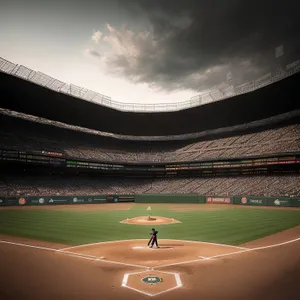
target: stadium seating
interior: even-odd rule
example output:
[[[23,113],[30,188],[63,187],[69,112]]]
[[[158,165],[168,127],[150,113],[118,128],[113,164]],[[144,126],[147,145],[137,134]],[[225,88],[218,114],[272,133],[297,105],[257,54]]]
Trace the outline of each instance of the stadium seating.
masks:
[[[71,157],[113,162],[171,162],[194,161],[206,159],[227,158],[265,154],[284,152],[300,151],[300,124],[295,124],[248,134],[236,134],[230,137],[194,142],[192,143],[187,141],[180,144],[172,145],[172,142],[166,143],[151,143],[138,147],[131,143],[126,141],[114,145],[105,141],[100,136],[57,127],[43,124],[9,116],[2,115],[1,119],[0,134],[0,149],[16,149],[26,151],[50,151],[59,152]]]
[[[113,194],[147,194],[160,193],[164,194],[171,193],[196,193],[204,195],[241,195],[264,196],[300,196],[300,175],[286,175],[284,176],[255,176],[233,177],[223,177],[189,178],[153,179],[103,178],[76,176],[35,176],[17,177],[5,176],[0,179],[0,186],[1,196],[52,195],[90,195]]]

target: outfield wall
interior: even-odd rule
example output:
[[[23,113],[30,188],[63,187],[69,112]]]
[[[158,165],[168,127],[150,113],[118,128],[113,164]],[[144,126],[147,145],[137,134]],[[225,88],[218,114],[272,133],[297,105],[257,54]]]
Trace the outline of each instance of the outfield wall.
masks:
[[[285,197],[266,197],[250,196],[246,197],[237,196],[233,197],[234,200],[234,204],[241,205],[245,205],[266,206],[275,206],[292,207],[290,206],[296,207],[300,207],[300,198],[298,197],[293,198]]]
[[[13,197],[0,197],[0,206],[16,206],[39,205],[41,206],[46,205],[54,205],[75,204],[73,205],[82,204],[100,204],[107,203],[130,202],[134,202],[134,195],[116,195],[80,196],[75,195],[73,196],[35,196]]]
[[[291,198],[287,197],[274,197],[252,196],[207,196],[206,199],[206,203],[211,204],[231,204],[247,206],[249,205],[252,206],[269,206],[290,207],[300,207],[300,197]]]
[[[205,196],[203,196],[196,194],[145,194],[141,195],[135,195],[135,202],[138,203],[181,203],[192,204],[205,203]]]
[[[116,195],[80,196],[76,195],[72,196],[41,196],[7,197],[0,197],[0,206],[20,206],[37,205],[41,206],[45,205],[84,204],[120,203],[125,202],[146,203],[167,203],[190,204],[231,204],[245,206],[263,206],[286,207],[300,207],[300,197],[291,198],[285,197],[271,197],[249,196],[207,196],[195,194],[144,194],[142,195]]]

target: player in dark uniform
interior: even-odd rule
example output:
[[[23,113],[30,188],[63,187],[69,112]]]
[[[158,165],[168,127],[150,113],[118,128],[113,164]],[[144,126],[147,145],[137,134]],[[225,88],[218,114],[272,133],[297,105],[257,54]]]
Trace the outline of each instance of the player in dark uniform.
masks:
[[[152,241],[153,237],[153,233],[155,230],[153,227],[152,230],[150,234],[151,235],[150,239],[148,243],[148,247],[149,247]]]
[[[149,247],[152,241],[153,235],[152,236],[153,230],[155,230],[153,227],[150,233],[151,236],[150,239],[148,243],[148,247]]]
[[[155,242],[157,248],[159,248],[157,240],[157,237],[158,231],[157,231],[153,228],[152,227],[152,232],[150,233],[151,237],[148,243],[148,245],[151,249],[153,246]],[[151,247],[150,245],[151,242]]]

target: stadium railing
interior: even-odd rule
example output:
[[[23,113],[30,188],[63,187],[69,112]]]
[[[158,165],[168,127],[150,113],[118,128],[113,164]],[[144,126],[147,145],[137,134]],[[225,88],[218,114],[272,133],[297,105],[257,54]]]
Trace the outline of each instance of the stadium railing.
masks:
[[[23,79],[63,94],[69,95],[83,100],[95,103],[122,111],[145,112],[177,111],[198,106],[228,98],[253,91],[281,80],[294,74],[300,71],[300,59],[286,66],[285,70],[274,76],[270,73],[269,73],[254,81],[245,83],[238,86],[230,86],[223,90],[214,90],[192,97],[190,100],[173,103],[146,104],[132,103],[124,103],[112,100],[111,97],[71,84],[66,83],[51,77],[41,72],[35,71],[24,66],[13,63],[5,59],[0,57],[0,71]]]

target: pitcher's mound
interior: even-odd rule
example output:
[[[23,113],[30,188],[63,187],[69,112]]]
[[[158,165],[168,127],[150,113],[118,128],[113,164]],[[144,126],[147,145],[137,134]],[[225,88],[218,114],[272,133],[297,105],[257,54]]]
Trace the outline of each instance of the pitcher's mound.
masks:
[[[126,219],[120,222],[121,223],[127,224],[146,225],[155,225],[153,224],[160,225],[167,224],[182,223],[176,219],[163,217],[155,216],[141,216],[139,217],[132,218],[130,219]]]

